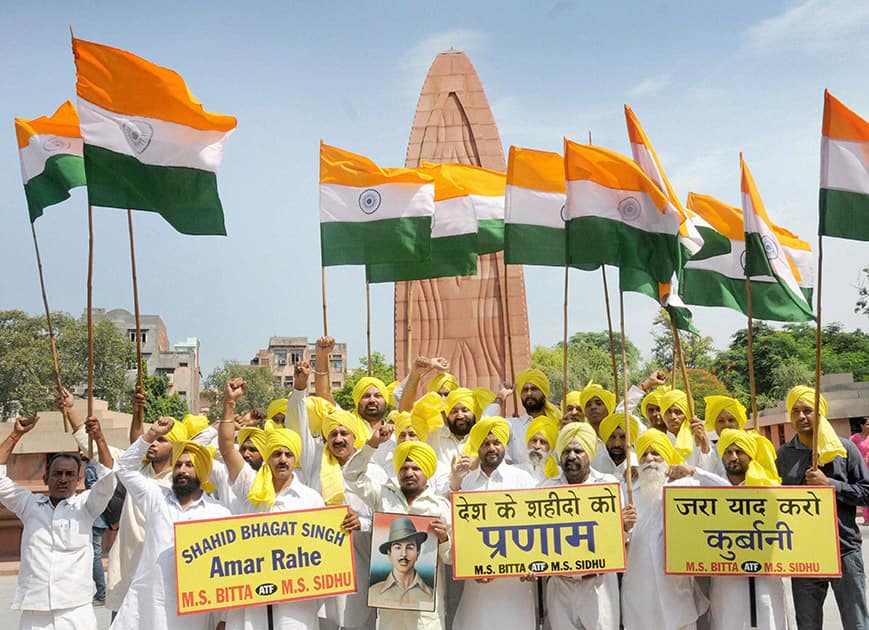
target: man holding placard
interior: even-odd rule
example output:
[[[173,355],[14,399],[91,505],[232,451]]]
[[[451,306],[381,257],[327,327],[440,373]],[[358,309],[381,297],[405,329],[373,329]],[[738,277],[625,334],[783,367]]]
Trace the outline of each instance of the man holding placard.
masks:
[[[862,535],[856,521],[856,506],[869,505],[869,471],[858,450],[850,441],[839,439],[826,417],[827,413],[827,402],[823,395],[819,397],[817,421],[818,468],[812,468],[812,449],[815,421],[815,390],[805,386],[795,386],[786,396],[786,405],[791,423],[797,435],[778,449],[777,467],[784,485],[833,486],[835,490],[841,558],[842,577],[838,579],[822,578],[792,578],[792,587],[798,628],[821,628],[823,624],[823,605],[829,584],[835,595],[844,628],[866,630],[869,626],[869,610],[866,598],[865,574],[862,557]]]

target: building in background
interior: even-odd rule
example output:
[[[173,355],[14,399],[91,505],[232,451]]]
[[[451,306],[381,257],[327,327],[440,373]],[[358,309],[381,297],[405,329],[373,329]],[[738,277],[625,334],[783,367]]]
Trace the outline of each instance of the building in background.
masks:
[[[316,365],[316,347],[314,342],[309,342],[306,337],[270,337],[267,348],[259,350],[254,358],[250,360],[250,365],[268,367],[282,388],[291,388],[293,383],[293,364],[303,361],[308,361],[311,365],[312,370],[309,385],[309,393],[314,393],[314,370],[323,371],[327,368]],[[333,390],[343,387],[347,372],[347,351],[345,343],[336,343],[329,362],[330,381]]]
[[[191,413],[200,413],[200,383],[201,379],[200,360],[200,344],[197,337],[189,337],[181,342],[170,345],[167,329],[160,315],[140,314],[140,327],[143,360],[147,363],[149,375],[163,375],[168,377],[170,384],[170,393],[177,393],[186,403]],[[124,309],[93,309],[94,322],[107,319],[132,342],[136,343],[136,328],[134,315]]]

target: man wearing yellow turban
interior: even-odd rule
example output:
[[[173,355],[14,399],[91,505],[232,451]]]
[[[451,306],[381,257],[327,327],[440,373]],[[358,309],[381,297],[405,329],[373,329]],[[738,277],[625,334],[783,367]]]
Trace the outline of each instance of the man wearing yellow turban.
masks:
[[[171,418],[161,417],[150,426],[143,436],[137,439],[117,462],[117,476],[134,503],[144,513],[147,525],[141,556],[130,588],[113,622],[113,628],[125,630],[144,628],[163,630],[173,628],[190,627],[188,618],[179,616],[174,606],[167,606],[166,602],[171,601],[177,590],[174,555],[174,524],[181,521],[226,518],[231,512],[223,505],[203,491],[211,464],[211,452],[194,442],[180,442],[173,448],[172,489],[168,491],[141,473],[141,461],[151,443],[169,433],[175,423]]]
[[[856,521],[856,506],[869,505],[869,472],[856,446],[849,439],[840,439],[827,419],[828,405],[824,397],[820,396],[818,409],[815,409],[815,389],[805,386],[796,386],[789,391],[785,401],[791,424],[796,433],[795,437],[780,447],[777,453],[777,468],[784,485],[832,486],[835,490],[842,573],[841,579],[809,578],[791,578],[797,622],[808,627],[821,627],[824,601],[829,584],[835,592],[843,627],[848,628],[869,627],[864,570],[861,553],[862,535]],[[812,444],[816,422],[818,433],[818,469],[812,469]]]
[[[395,397],[398,401],[398,410],[409,412],[417,398],[417,393],[421,380],[432,371],[438,371],[442,373],[433,375],[426,386],[426,393],[435,393],[444,399],[452,391],[460,386],[454,376],[446,372],[449,367],[449,363],[444,357],[429,357],[417,356],[407,376],[395,390]]]
[[[263,463],[263,455],[266,445],[266,432],[256,427],[244,427],[238,431],[238,436],[239,452],[244,460],[253,470],[258,471]]]
[[[546,584],[546,603],[549,625],[555,630],[574,628],[597,628],[605,630],[617,630],[619,626],[619,593],[617,576],[612,573],[601,573],[594,575],[586,575],[579,579],[557,576],[550,577]],[[546,482],[543,486],[557,486],[604,483],[617,483],[617,479],[611,475],[601,473],[592,467],[591,462],[595,455],[598,437],[591,425],[585,422],[576,422],[565,425],[559,432],[555,448],[559,458],[562,471],[560,475]],[[632,506],[623,507],[623,516],[625,532],[631,528],[636,518],[636,512]]]
[[[412,440],[426,441],[430,431],[426,418],[422,416],[407,412],[397,412],[393,422],[395,429],[396,443],[400,444],[405,441]]]
[[[525,440],[528,451],[528,462],[519,466],[531,474],[537,486],[551,478],[556,477],[561,473],[554,453],[559,427],[552,419],[546,416],[540,416],[531,422],[525,434]]]
[[[378,627],[384,630],[419,628],[426,630],[443,630],[445,609],[443,595],[447,582],[444,566],[451,563],[451,544],[449,536],[450,504],[434,487],[431,479],[437,468],[437,458],[433,448],[418,440],[407,440],[399,443],[392,455],[396,477],[383,484],[370,476],[371,463],[378,449],[390,440],[393,429],[390,425],[384,425],[375,430],[370,438],[347,462],[343,470],[347,488],[362,500],[370,510],[398,514],[421,515],[434,517],[427,531],[437,539],[440,564],[436,578],[436,599],[434,612],[385,609],[379,609]]]
[[[306,453],[302,436],[295,431],[282,427],[276,427],[263,433],[265,440],[261,452],[264,462],[258,471],[247,465],[242,455],[234,446],[234,403],[244,392],[244,380],[234,378],[228,383],[223,419],[219,424],[218,434],[220,451],[226,465],[233,492],[232,511],[237,514],[290,511],[323,507],[325,503],[319,492],[303,483],[296,471]],[[309,627],[316,627],[318,604],[311,599],[273,605],[273,615],[277,625],[294,621]],[[228,611],[227,627],[236,628],[268,626],[267,613],[264,607],[248,607]],[[341,526],[347,530],[358,529],[359,517],[349,510]],[[252,441],[252,436],[245,432],[245,441]],[[261,435],[254,433],[253,437],[259,440]]]
[[[472,430],[462,455],[452,468],[450,476],[450,487],[452,491],[491,490],[508,490],[534,487],[534,480],[527,472],[505,462],[505,449],[510,437],[510,425],[501,416],[492,416],[479,421]],[[492,604],[497,602],[497,619],[509,620],[508,627],[529,628],[534,627],[534,593],[532,585],[517,578],[500,578],[486,583],[470,580],[466,581],[453,624],[453,628],[484,628],[492,625]],[[480,466],[472,469],[478,461]]]
[[[439,472],[435,484],[438,491],[444,493],[448,491],[448,472],[453,461],[460,457],[461,452],[467,441],[468,436],[478,419],[478,413],[474,393],[469,389],[460,387],[452,390],[440,406],[434,398],[434,394],[428,394],[420,399],[414,407],[414,413],[418,413],[417,408],[421,407],[419,412],[433,416],[442,409],[446,423],[431,432],[427,440],[437,455]]]
[[[699,420],[692,421],[691,426],[695,441],[700,445],[700,449],[694,449],[689,461],[696,466],[722,477],[726,477],[726,471],[719,453],[714,444],[710,444],[710,436],[715,435],[720,436],[725,429],[741,429],[745,427],[747,420],[746,409],[738,399],[727,396],[717,395],[705,397],[705,417],[702,429],[699,425]]]
[[[567,392],[564,402],[564,412],[559,422],[560,428],[571,422],[580,422],[585,420],[584,410],[581,403],[581,392],[576,390]]]
[[[563,414],[558,408],[548,400],[550,392],[550,383],[544,372],[536,368],[529,368],[517,374],[515,386],[526,415],[509,419],[511,434],[510,443],[507,449],[506,458],[508,463],[525,466],[528,462],[528,453],[524,439],[529,426],[532,421],[540,417],[548,417],[557,425]]]
[[[582,405],[586,419],[597,432],[599,432],[599,425],[606,416],[615,411],[616,401],[616,395],[595,382],[589,382],[580,394],[580,404]]]
[[[745,605],[753,596],[756,615],[756,628],[787,628],[785,597],[783,579],[772,576],[763,576],[752,578],[733,576],[721,577],[715,576],[710,579],[710,630],[748,629],[752,627],[749,607]],[[726,470],[727,486],[776,486],[780,483],[775,464],[775,451],[771,442],[758,434],[732,428],[723,428],[716,448]],[[754,580],[754,595],[750,594],[749,578]]]
[[[670,471],[688,472],[690,476],[671,482],[680,485],[708,485],[706,477],[722,483],[721,479],[707,473],[702,482],[693,478],[694,467],[682,465],[683,459],[666,434],[656,429],[648,429],[637,438],[636,451],[639,462],[639,477],[633,491],[637,519],[627,551],[627,567],[622,583],[623,592],[631,594],[622,599],[622,623],[625,628],[670,628],[695,627],[697,620],[708,609],[708,602],[692,576],[664,575],[663,516],[663,486],[669,482],[667,476]]]
[[[692,455],[694,451],[695,437],[701,437],[692,432],[691,418],[689,416],[689,402],[686,392],[677,389],[673,389],[662,394],[660,398],[661,408],[668,432],[675,437],[675,448],[683,458]],[[710,452],[710,448],[707,441],[701,444],[704,452]],[[705,431],[701,439],[705,440]]]
[[[619,479],[623,479],[627,465],[627,445],[625,427],[625,419],[624,412],[619,411],[609,415],[599,424],[599,434],[604,446],[598,445],[597,453],[592,462],[592,467],[599,472],[612,475]],[[631,445],[635,445],[640,431],[640,422],[631,415],[630,420],[631,431],[630,436]],[[631,467],[637,466],[637,459],[633,448],[630,454]]]
[[[268,406],[266,412],[266,418],[272,421],[277,425],[283,426],[285,423],[286,415],[288,407],[288,399],[283,398],[272,401]]]
[[[641,411],[649,426],[665,433],[667,432],[667,426],[663,418],[660,399],[663,394],[671,390],[670,386],[662,385],[652,390],[642,399],[641,406]]]

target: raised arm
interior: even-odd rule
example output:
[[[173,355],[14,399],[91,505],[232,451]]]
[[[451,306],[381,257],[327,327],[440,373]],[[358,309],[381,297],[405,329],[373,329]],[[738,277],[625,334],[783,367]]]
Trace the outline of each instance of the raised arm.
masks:
[[[417,392],[420,381],[433,367],[431,359],[419,355],[415,360],[411,370],[404,385],[399,403],[398,410],[410,412],[417,397]]]
[[[331,353],[333,352],[335,345],[335,339],[329,336],[320,337],[316,342],[316,348],[315,391],[316,395],[335,405],[335,402],[332,396],[330,366]]]
[[[288,405],[286,417],[286,427],[298,433],[301,439],[302,452],[298,463],[302,473],[302,480],[304,484],[314,487],[318,486],[314,479],[319,475],[321,452],[318,448],[311,431],[306,406],[307,389],[310,375],[310,363],[303,361],[294,365],[294,372],[293,389],[288,397]]]
[[[375,430],[367,442],[351,456],[344,466],[342,471],[347,488],[363,501],[372,511],[376,510],[381,497],[382,485],[376,481],[367,476],[368,465],[374,456],[379,446],[389,440],[394,430],[394,424],[383,424]]]
[[[142,461],[150,445],[158,438],[167,434],[171,429],[174,423],[173,419],[168,417],[160,417],[153,423],[149,427],[143,436],[136,440],[116,462],[116,473],[120,482],[126,487],[128,494],[137,505],[146,515],[156,503],[162,500],[162,492],[159,486],[151,479],[146,478],[141,471]]]
[[[85,423],[85,429],[87,433],[92,439],[94,444],[97,448],[98,458],[99,462],[107,469],[112,469],[114,464],[112,454],[103,434],[101,428],[99,421],[96,417],[89,417]]]
[[[137,391],[134,395],[132,416],[129,433],[129,440],[131,444],[137,440],[141,436],[143,432],[145,412],[146,395],[142,388],[137,387]]]
[[[6,464],[15,446],[21,438],[24,435],[34,428],[39,419],[36,415],[32,417],[17,417],[11,433],[0,445],[0,465]]]
[[[0,503],[21,518],[32,495],[30,491],[13,482],[6,474],[6,464],[13,449],[22,436],[31,430],[36,424],[38,417],[18,417],[15,422],[13,429],[9,436],[0,444]]]
[[[116,483],[114,472],[111,470],[113,466],[113,458],[108,445],[101,430],[100,422],[94,417],[89,417],[84,424],[88,434],[92,439],[97,449],[99,465],[97,469],[98,480],[91,488],[85,503],[88,512],[96,519],[106,508],[113,495]]]
[[[235,412],[237,400],[246,392],[247,384],[242,378],[238,377],[229,380],[226,385],[223,415],[218,427],[218,442],[220,454],[226,466],[230,484],[233,483],[246,464],[241,454],[235,447],[235,435],[236,429]]]

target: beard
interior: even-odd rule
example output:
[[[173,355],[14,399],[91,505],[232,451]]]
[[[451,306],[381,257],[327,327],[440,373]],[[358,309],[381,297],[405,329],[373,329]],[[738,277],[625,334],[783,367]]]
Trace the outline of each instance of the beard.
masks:
[[[527,413],[539,411],[545,408],[545,404],[546,400],[545,398],[536,399],[529,396],[521,401],[523,406]]]
[[[654,504],[662,502],[662,490],[666,480],[666,475],[667,465],[662,462],[646,462],[639,465],[640,494],[647,503]]]
[[[176,497],[180,499],[187,497],[197,492],[201,489],[201,483],[198,478],[189,478],[188,482],[180,485],[177,481],[177,477],[173,477],[172,484],[172,490]]]
[[[447,425],[451,433],[455,436],[460,438],[468,435],[476,422],[476,418],[474,416],[469,420],[458,419],[452,420],[447,417]]]
[[[529,462],[535,467],[540,466],[543,461],[545,455],[539,451],[535,450],[529,450],[528,455]]]

